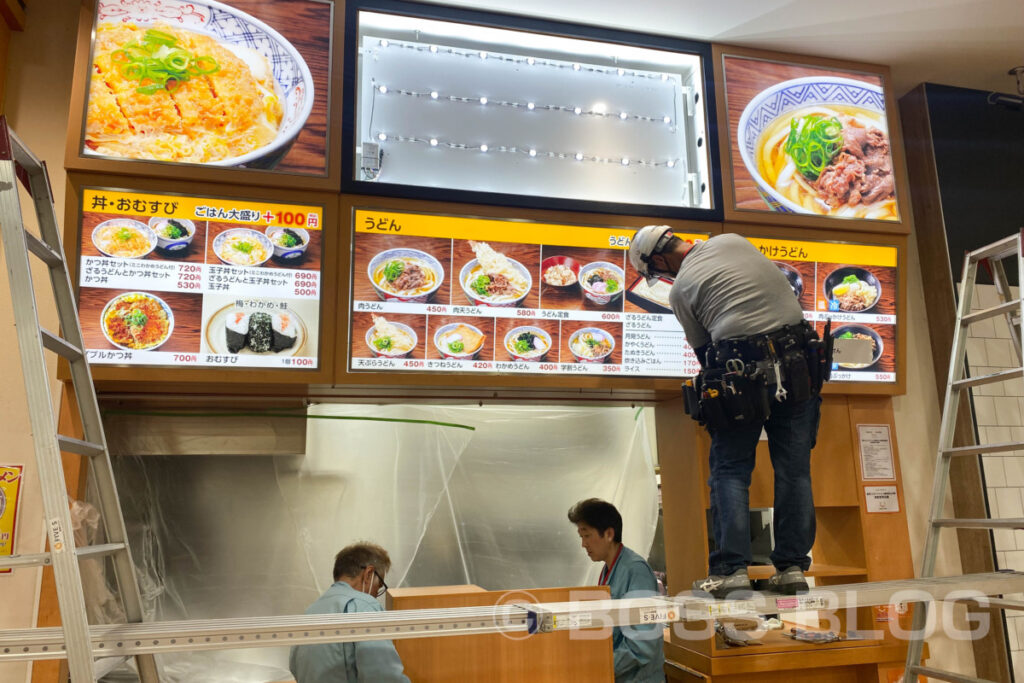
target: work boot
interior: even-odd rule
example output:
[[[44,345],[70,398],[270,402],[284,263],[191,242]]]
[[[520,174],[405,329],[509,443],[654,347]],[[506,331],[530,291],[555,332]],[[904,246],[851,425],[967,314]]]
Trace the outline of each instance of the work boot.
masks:
[[[693,581],[693,592],[707,594],[716,599],[724,599],[731,596],[736,597],[745,597],[753,592],[746,568],[741,568],[729,575],[711,575],[704,579]],[[733,596],[734,592],[740,595]]]
[[[776,570],[775,574],[769,578],[767,590],[774,593],[778,593],[786,595],[794,595],[807,593],[809,589],[803,570],[797,566],[792,566],[783,571]]]

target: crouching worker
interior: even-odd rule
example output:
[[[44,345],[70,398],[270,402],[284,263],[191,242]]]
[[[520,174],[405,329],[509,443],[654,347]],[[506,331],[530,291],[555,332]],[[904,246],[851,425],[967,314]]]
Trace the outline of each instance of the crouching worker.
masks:
[[[608,585],[612,599],[658,596],[657,580],[651,568],[643,557],[622,544],[622,517],[613,504],[594,498],[578,502],[568,512],[568,520],[576,525],[583,547],[592,561],[605,563],[600,575],[600,585]],[[664,678],[663,628],[661,624],[613,627],[612,640],[616,683],[661,683]]]
[[[290,653],[289,668],[298,683],[409,683],[409,678],[403,674],[403,664],[391,640],[357,641],[293,646]],[[387,551],[375,544],[362,542],[347,546],[336,555],[333,573],[334,583],[321,597],[306,610],[305,614],[328,614],[384,611],[377,599],[388,590],[384,578],[391,564]]]

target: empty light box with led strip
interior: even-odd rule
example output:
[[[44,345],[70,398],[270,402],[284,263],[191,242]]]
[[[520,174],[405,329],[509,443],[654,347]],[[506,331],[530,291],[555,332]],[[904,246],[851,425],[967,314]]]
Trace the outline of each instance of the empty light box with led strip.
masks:
[[[717,148],[709,44],[450,8],[378,0],[347,4],[347,63],[357,65],[346,74],[344,176],[347,190],[362,193],[566,209],[593,210],[716,220],[720,218],[717,162],[708,152]]]

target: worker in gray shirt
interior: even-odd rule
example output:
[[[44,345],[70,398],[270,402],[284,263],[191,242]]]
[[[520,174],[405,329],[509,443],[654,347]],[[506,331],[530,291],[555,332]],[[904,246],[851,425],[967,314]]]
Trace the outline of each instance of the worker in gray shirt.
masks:
[[[775,477],[774,546],[771,557],[776,570],[769,580],[769,590],[790,594],[807,592],[805,575],[815,535],[815,517],[810,475],[810,453],[815,444],[820,412],[820,387],[829,366],[826,353],[814,330],[806,321],[786,275],[742,236],[726,233],[695,244],[679,239],[668,226],[647,226],[636,233],[628,249],[631,264],[651,285],[659,278],[674,280],[669,297],[672,308],[704,369],[691,389],[688,411],[706,425],[711,436],[709,487],[714,548],[709,555],[709,577],[694,582],[694,589],[719,598],[752,590],[746,568],[751,562],[749,515],[749,490],[760,433],[766,430]]]

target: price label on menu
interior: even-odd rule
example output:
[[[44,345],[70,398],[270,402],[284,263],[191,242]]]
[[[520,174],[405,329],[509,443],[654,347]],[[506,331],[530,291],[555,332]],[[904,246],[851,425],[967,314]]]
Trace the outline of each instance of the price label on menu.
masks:
[[[319,333],[323,208],[260,201],[146,194],[126,191],[89,189],[83,191],[80,241],[79,312],[90,363],[101,364],[185,367],[312,369],[319,367]]]

